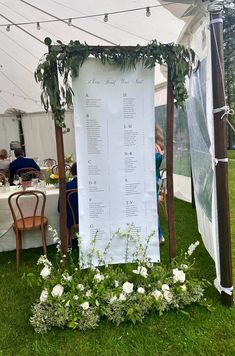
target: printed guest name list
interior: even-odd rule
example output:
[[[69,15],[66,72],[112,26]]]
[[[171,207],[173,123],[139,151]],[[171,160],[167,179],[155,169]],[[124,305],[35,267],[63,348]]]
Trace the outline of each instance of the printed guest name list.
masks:
[[[146,238],[152,231],[157,229],[156,191],[154,149],[154,80],[153,70],[148,70],[139,65],[134,69],[125,72],[111,65],[104,65],[95,59],[90,59],[85,62],[80,71],[79,77],[73,81],[75,122],[76,148],[78,167],[79,210],[79,228],[82,239],[81,247],[83,256],[87,255],[92,240],[96,235],[96,248],[102,253],[111,239],[110,247],[106,257],[106,262],[119,263],[125,262],[125,253],[126,243],[117,236],[113,237],[113,233],[119,229],[126,229],[130,224],[134,225],[135,231],[139,233],[144,242]],[[158,233],[149,242],[148,255],[154,261],[159,261]],[[136,247],[135,243],[131,240],[129,258],[131,260]],[[93,264],[98,265],[98,259],[94,258]]]

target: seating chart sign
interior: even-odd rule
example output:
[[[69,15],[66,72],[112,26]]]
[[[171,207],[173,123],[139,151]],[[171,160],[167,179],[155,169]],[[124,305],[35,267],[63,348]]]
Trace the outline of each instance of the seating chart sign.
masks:
[[[159,261],[159,246],[157,228],[156,185],[155,176],[154,117],[154,70],[145,69],[140,63],[135,69],[125,71],[108,64],[103,65],[100,61],[93,59],[88,59],[83,65],[77,78],[73,81],[74,101],[74,112],[77,160],[78,166],[79,214],[79,230],[82,238],[80,252],[85,260],[85,267],[89,264],[88,258],[91,242],[95,238],[95,249],[105,256],[105,263],[122,263],[133,260],[133,256],[138,254],[137,240],[147,247],[146,252],[151,261]],[[119,229],[125,230],[133,224],[133,238],[129,239],[127,247],[127,238],[114,233]],[[93,256],[91,261],[95,265],[100,265],[101,257]],[[154,230],[155,232],[148,243],[146,243],[147,238]]]

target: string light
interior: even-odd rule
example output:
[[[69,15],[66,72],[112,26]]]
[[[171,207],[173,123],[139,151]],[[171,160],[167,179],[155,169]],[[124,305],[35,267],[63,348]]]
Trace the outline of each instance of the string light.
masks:
[[[70,18],[58,18],[51,20],[43,20],[39,22],[35,21],[30,22],[26,22],[12,23],[11,26],[17,26],[37,24],[48,23],[58,22],[62,21],[63,22],[67,21],[68,26],[72,25],[72,20],[82,19],[99,17],[104,16],[104,22],[108,22],[108,17],[109,15],[113,15],[132,12],[139,11],[146,9],[146,15],[147,17],[151,16],[151,12],[150,9],[152,8],[156,8],[165,6],[169,6],[175,3],[170,2],[163,5],[162,4],[144,7],[135,8],[123,10],[108,12],[110,13],[100,13],[88,15],[72,17]],[[0,24],[0,27],[4,27],[9,28],[10,25],[4,24]],[[234,3],[233,5],[232,3],[231,8],[233,7],[234,9]],[[7,31],[11,31],[9,30],[7,29]]]
[[[146,7],[146,16],[149,17],[151,16],[150,7]]]
[[[104,22],[108,22],[108,15],[109,14],[105,13],[104,18]]]
[[[6,30],[8,33],[10,30],[10,25],[7,25]]]
[[[36,25],[37,30],[40,30],[40,24],[41,23],[37,22],[37,27]]]

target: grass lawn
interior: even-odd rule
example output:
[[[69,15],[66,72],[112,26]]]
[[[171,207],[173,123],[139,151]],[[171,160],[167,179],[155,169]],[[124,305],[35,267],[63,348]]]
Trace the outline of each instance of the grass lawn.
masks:
[[[215,309],[212,313],[200,306],[190,306],[185,309],[186,313],[173,311],[160,317],[155,314],[149,315],[142,324],[133,325],[128,323],[122,324],[118,327],[113,326],[110,322],[103,321],[96,330],[85,332],[66,330],[54,330],[45,335],[37,335],[29,324],[30,310],[31,305],[39,295],[40,291],[36,288],[31,290],[21,278],[24,272],[37,271],[36,261],[41,253],[41,249],[23,250],[20,268],[17,273],[15,265],[15,252],[0,253],[0,277],[1,281],[0,296],[0,356],[17,355],[92,355],[200,355],[235,355],[235,307],[227,308],[221,305],[219,294],[212,286],[208,291],[208,296],[212,301]],[[196,215],[190,204],[177,200],[175,204],[176,212],[176,231],[178,251],[187,249],[188,245],[200,238],[197,230]],[[195,253],[197,275],[201,278],[205,278],[213,282],[215,275],[213,263],[201,243]],[[235,236],[235,170],[235,160],[229,162],[231,220],[232,236]],[[167,242],[161,249],[162,260],[168,262],[167,251]],[[54,259],[55,247],[48,247],[49,258]],[[163,215],[161,221],[163,231],[168,231]],[[235,247],[232,258],[235,262]]]

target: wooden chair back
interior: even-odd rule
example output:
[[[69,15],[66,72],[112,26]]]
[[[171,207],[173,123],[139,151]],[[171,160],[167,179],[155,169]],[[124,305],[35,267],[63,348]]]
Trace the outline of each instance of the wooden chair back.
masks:
[[[35,170],[29,170],[31,171],[22,172],[21,175],[22,180],[25,181],[32,180],[30,179],[35,178],[42,179],[43,175],[43,173],[39,171]]]
[[[69,166],[71,165],[65,164],[65,174],[68,175],[70,174],[71,167]],[[52,168],[52,173],[55,174],[53,173],[58,173],[58,165],[54,165]]]
[[[8,201],[14,222],[15,227],[17,230],[17,223],[20,219],[23,225],[23,229],[28,229],[25,223],[25,219],[30,217],[31,229],[36,228],[35,224],[39,216],[41,219],[41,226],[43,226],[44,214],[46,199],[46,195],[42,191],[32,190],[22,191],[13,193],[9,196]],[[25,213],[25,203],[22,198],[29,197],[31,198],[30,203],[30,211],[33,213],[29,215]]]
[[[47,167],[54,167],[52,166],[56,165],[56,160],[51,158],[48,158],[43,160],[43,165]]]
[[[67,207],[68,208],[70,213],[71,213],[73,225],[71,226],[76,227],[78,226],[78,221],[76,221],[75,210],[74,212],[74,207],[71,202],[71,198],[73,194],[74,195],[78,196],[78,189],[74,188],[76,189],[72,189],[66,190]]]
[[[26,168],[21,168],[16,171],[16,175],[17,174],[22,177],[22,174],[25,174],[29,172],[34,172],[32,173],[36,174],[36,172],[40,172],[36,169],[31,167],[24,167]]]

